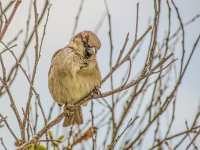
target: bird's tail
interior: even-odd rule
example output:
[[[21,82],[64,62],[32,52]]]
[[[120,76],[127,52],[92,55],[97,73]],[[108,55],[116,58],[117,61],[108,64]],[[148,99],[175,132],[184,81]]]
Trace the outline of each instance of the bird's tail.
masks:
[[[63,124],[63,127],[66,127],[72,125],[76,125],[76,124],[78,125],[83,123],[83,118],[82,114],[81,107],[71,108],[64,107],[65,116]]]

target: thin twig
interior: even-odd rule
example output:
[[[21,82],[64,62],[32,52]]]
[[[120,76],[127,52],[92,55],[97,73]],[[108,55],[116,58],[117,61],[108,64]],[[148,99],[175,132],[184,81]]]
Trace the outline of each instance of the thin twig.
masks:
[[[1,41],[4,36],[8,28],[8,27],[10,24],[18,8],[21,3],[21,0],[16,0],[15,4],[10,16],[9,17],[2,30],[0,34],[0,39]]]

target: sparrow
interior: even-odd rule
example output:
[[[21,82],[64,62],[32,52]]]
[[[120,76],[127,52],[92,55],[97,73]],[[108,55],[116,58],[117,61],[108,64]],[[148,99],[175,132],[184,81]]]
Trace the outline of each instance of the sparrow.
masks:
[[[72,38],[67,46],[63,48],[56,51],[52,57],[52,59],[48,75],[48,84],[49,90],[54,100],[60,105],[73,105],[77,102],[85,97],[89,94],[95,89],[100,87],[101,79],[101,74],[97,62],[96,58],[97,52],[100,49],[101,45],[99,38],[93,32],[89,31],[84,31],[79,33]],[[64,107],[64,113],[65,115],[63,125],[65,127],[73,125],[79,125],[83,123],[83,117],[81,109],[81,106],[72,108]]]

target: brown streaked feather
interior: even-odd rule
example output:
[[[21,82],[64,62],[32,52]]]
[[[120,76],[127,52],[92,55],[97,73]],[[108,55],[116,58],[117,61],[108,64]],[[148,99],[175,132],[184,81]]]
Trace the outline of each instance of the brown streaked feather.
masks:
[[[100,48],[100,42],[96,35],[91,32],[85,31],[87,32],[82,32],[75,36],[70,42],[67,47],[61,49],[54,53],[48,75],[48,82],[49,90],[53,98],[57,103],[61,105],[66,104],[72,104],[72,105],[89,94],[93,89],[100,86],[101,80],[101,76],[96,60],[96,56],[92,55],[89,57],[85,57],[86,50],[85,43],[96,48]],[[81,110],[81,106],[79,109],[73,110],[65,110],[66,114],[64,122],[64,126],[67,126],[75,124],[81,124],[83,121]],[[87,38],[86,43],[82,42]]]

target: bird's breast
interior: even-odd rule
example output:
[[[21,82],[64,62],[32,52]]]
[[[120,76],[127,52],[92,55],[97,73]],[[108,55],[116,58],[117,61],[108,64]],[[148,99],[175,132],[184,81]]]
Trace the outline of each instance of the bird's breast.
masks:
[[[49,77],[49,84],[52,84],[48,87],[52,87],[50,90],[51,93],[55,101],[56,101],[61,104],[68,103],[74,103],[81,99],[82,98],[88,95],[95,87],[100,85],[101,77],[100,79],[100,74],[97,69],[96,71],[92,72],[88,74],[83,71],[84,72],[79,72],[75,75],[77,76],[72,76],[69,74],[62,75],[62,76],[58,74],[56,75],[51,79]]]

